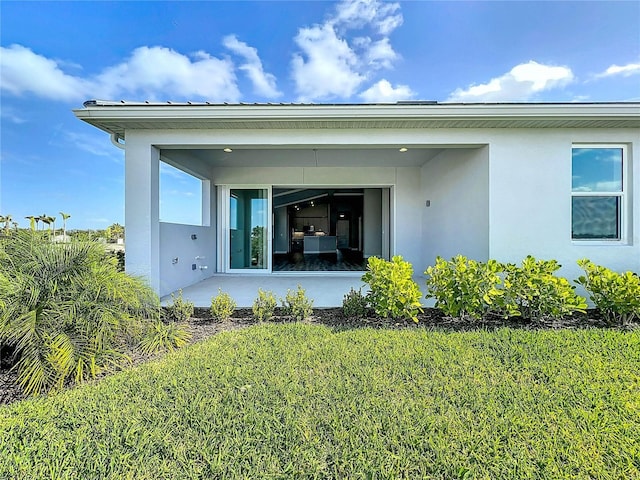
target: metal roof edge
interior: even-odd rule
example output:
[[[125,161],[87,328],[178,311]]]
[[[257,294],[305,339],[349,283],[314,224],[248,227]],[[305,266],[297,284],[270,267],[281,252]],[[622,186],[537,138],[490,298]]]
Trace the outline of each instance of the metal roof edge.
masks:
[[[99,107],[168,107],[172,108],[185,107],[276,107],[299,107],[316,108],[339,107],[367,107],[382,106],[386,107],[399,106],[409,106],[450,107],[454,106],[469,107],[516,106],[522,107],[527,106],[582,106],[589,105],[593,106],[622,105],[636,105],[640,107],[640,101],[616,101],[594,102],[470,102],[441,102],[429,100],[408,100],[393,102],[351,103],[315,103],[257,102],[251,103],[241,102],[237,103],[221,102],[194,102],[190,101],[178,102],[168,101],[164,102],[113,100],[90,99],[83,103],[84,108]]]

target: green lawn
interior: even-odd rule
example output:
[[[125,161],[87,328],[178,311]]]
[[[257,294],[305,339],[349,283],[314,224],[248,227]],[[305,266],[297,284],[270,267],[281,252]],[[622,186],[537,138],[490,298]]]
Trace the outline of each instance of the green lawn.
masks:
[[[299,324],[267,324],[220,335],[151,363],[46,399],[27,401],[0,408],[0,478],[62,478],[95,479],[267,478],[602,479],[640,479],[640,333],[598,329],[547,331],[504,330],[448,333],[416,329],[400,331],[364,329],[333,331],[327,327]]]

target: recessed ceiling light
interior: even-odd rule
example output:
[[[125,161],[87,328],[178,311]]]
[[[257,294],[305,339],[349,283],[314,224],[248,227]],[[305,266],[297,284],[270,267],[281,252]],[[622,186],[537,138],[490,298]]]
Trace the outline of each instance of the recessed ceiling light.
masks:
[[[226,153],[231,153],[233,150],[231,148],[227,147],[222,150]]]
[[[408,151],[408,148],[404,147],[401,147],[399,150],[399,152],[404,153]]]

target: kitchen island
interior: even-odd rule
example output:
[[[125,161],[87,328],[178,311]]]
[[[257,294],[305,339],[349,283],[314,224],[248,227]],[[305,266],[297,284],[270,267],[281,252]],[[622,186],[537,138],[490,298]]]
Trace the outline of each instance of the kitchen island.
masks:
[[[336,253],[337,247],[337,236],[315,235],[304,235],[304,248],[303,250],[305,254],[313,254]]]

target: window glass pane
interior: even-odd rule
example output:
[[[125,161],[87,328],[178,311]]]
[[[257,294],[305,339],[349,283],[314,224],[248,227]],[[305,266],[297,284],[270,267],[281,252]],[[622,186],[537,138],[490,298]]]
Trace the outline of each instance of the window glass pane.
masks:
[[[268,189],[230,189],[230,196],[230,253],[229,264],[231,269],[268,269],[268,238],[267,234],[268,220]]]
[[[619,221],[620,213],[620,197],[576,196],[572,198],[572,239],[620,239]]]
[[[572,190],[575,192],[622,192],[622,148],[572,148]]]

